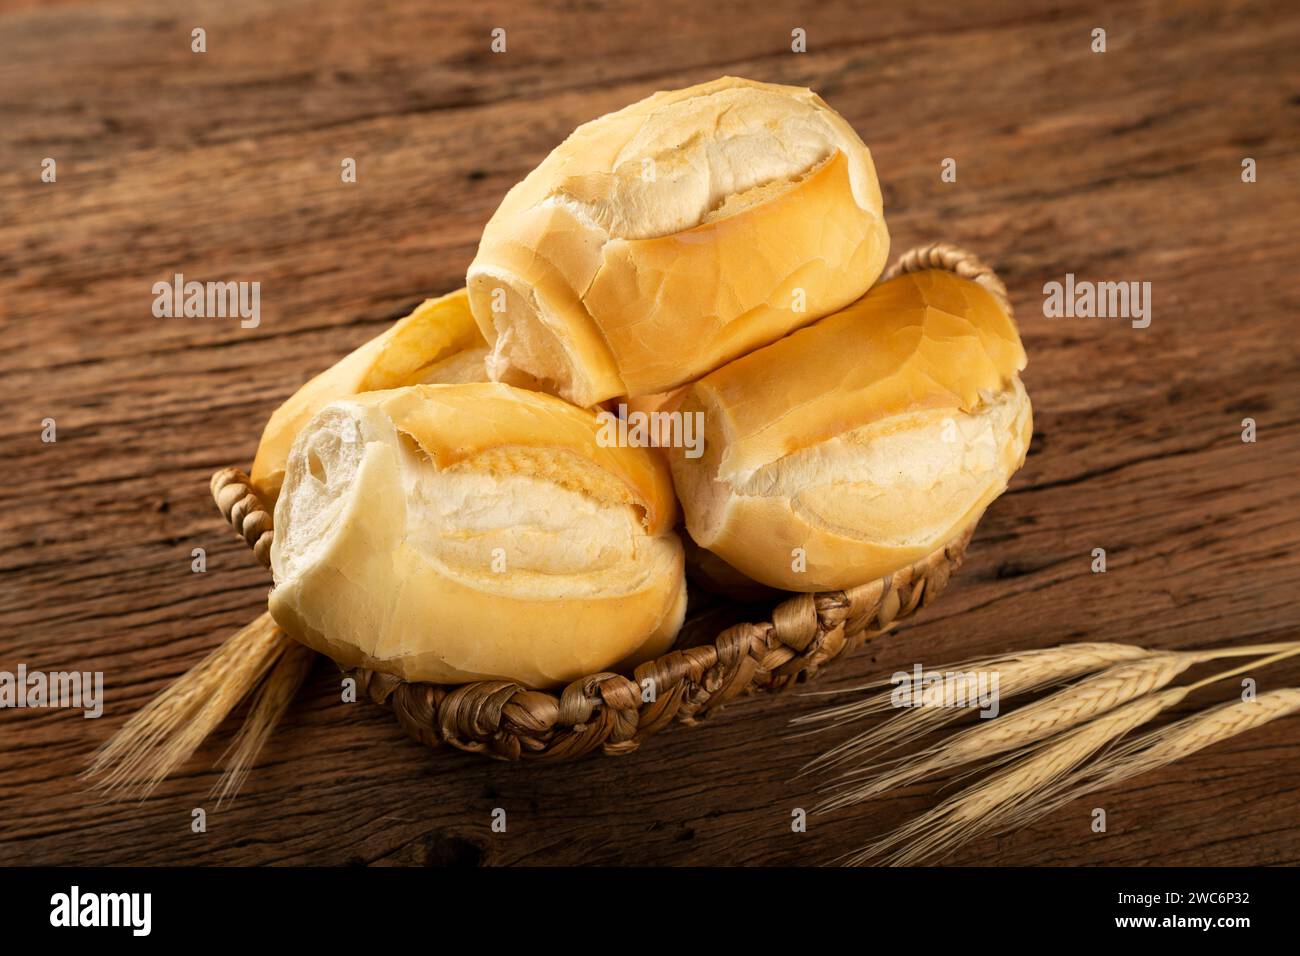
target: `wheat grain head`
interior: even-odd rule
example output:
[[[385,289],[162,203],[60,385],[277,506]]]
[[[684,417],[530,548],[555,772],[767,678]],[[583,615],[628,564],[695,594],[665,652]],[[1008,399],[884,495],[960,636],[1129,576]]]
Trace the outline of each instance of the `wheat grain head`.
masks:
[[[307,676],[316,657],[315,652],[301,644],[290,642],[270,672],[257,689],[249,712],[223,758],[226,765],[222,776],[211,792],[216,799],[218,808],[238,792],[273,730],[283,716]]]
[[[1023,803],[1008,818],[1002,829],[1023,826],[1081,796],[1111,787],[1179,760],[1242,733],[1300,711],[1300,688],[1285,688],[1262,694],[1251,700],[1237,700],[1202,711],[1154,730],[1109,750],[1092,763],[1060,781],[1034,801]]]
[[[96,753],[83,776],[93,787],[111,796],[146,796],[171,772],[190,758],[206,736],[220,724],[294,642],[279,629],[267,612],[231,637],[139,711]]]
[[[1041,690],[1122,662],[1141,661],[1155,653],[1134,645],[1107,643],[1076,643],[1000,657],[980,659],[942,667],[943,678],[933,691],[940,700],[975,700],[977,693],[977,672],[997,672],[999,696],[1006,698]],[[798,775],[828,769],[871,752],[892,750],[963,717],[969,709],[935,706],[907,707],[886,721],[839,744],[806,764]],[[827,726],[816,731],[831,729],[893,707],[892,690],[871,697],[794,719],[801,724],[827,720]],[[887,680],[868,686],[881,686]]]
[[[981,759],[1021,750],[1085,722],[1120,705],[1164,687],[1200,659],[1198,654],[1171,652],[1116,665],[1000,717],[983,721],[958,733],[884,772],[870,767],[846,772],[828,788],[838,792],[813,809],[816,814],[861,802],[869,797]]]
[[[846,865],[858,865],[902,843],[907,845],[890,853],[883,861],[889,865],[911,865],[946,856],[982,832],[997,827],[1020,801],[1028,800],[1068,774],[1103,749],[1186,696],[1187,688],[1174,687],[1138,698],[1101,715],[1033,749],[1029,753],[979,783],[970,786],[919,817],[845,859]]]

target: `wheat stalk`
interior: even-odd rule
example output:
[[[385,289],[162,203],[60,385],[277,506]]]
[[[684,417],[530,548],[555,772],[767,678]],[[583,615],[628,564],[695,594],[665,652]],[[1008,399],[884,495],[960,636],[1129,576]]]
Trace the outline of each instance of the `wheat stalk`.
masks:
[[[202,742],[250,692],[294,642],[280,630],[267,612],[231,637],[134,715],[95,755],[83,776],[93,787],[111,796],[147,796],[163,779],[192,756]]]
[[[1061,672],[1066,678],[1084,672],[1078,669],[1096,670],[1115,662],[1144,658],[1153,652],[1139,646],[1117,643],[1089,642],[1062,645],[1007,654],[967,659],[945,666],[944,671],[1001,669],[1022,664],[1029,668],[1040,669],[1045,677]],[[827,708],[794,718],[791,722],[797,724],[833,721],[838,723],[890,709],[891,705],[888,693]],[[802,696],[837,696],[843,694],[875,690],[893,683],[892,677],[874,681],[852,687],[808,692]]]
[[[304,681],[317,655],[309,647],[290,641],[271,671],[256,691],[248,714],[223,758],[227,764],[222,776],[211,792],[216,799],[218,808],[241,788],[258,755]]]
[[[1286,688],[1264,693],[1250,700],[1236,700],[1188,717],[1142,736],[1108,757],[1104,765],[1097,770],[1101,786],[1107,786],[1183,758],[1220,741],[1300,710],[1300,688]]]
[[[1044,710],[1033,704],[1021,710],[1039,709],[1040,718],[1070,712],[1068,698],[1110,700],[1109,706],[1083,722],[1036,740],[1024,737],[1017,746],[1001,738],[1002,752],[1011,751],[1010,765],[957,794],[873,844],[845,858],[846,864],[859,864],[905,842],[907,847],[893,850],[884,862],[893,865],[911,865],[948,854],[984,831],[1004,829],[1050,808],[1077,794],[1077,785],[1098,773],[1097,779],[1107,779],[1103,771],[1137,773],[1140,743],[1119,749],[1123,762],[1104,757],[1088,767],[1085,763],[1100,751],[1107,750],[1128,733],[1201,687],[1300,653],[1300,641],[1288,644],[1259,646],[1284,649],[1257,660],[1209,676],[1191,684],[1154,691],[1197,660],[1213,659],[1215,651],[1162,655],[1176,659],[1162,670],[1155,661],[1114,669],[1130,671],[1123,685],[1097,695],[1107,682],[1099,678],[1087,679],[1053,696],[1058,704]],[[1040,733],[1043,728],[1036,721],[1028,721],[1022,729]],[[1195,737],[1177,733],[1174,738],[1185,746]],[[1096,705],[1083,703],[1080,712],[1087,712]],[[1166,746],[1159,754],[1175,753],[1175,749]],[[1128,693],[1128,702],[1114,706]],[[1150,739],[1161,740],[1159,730]]]
[[[942,668],[942,680],[931,690],[937,701],[976,700],[978,672],[997,672],[999,698],[1008,698],[1043,689],[1111,666],[1165,656],[1165,652],[1151,651],[1134,645],[1101,643],[1078,643],[1002,657],[970,661]],[[893,717],[838,744],[805,765],[798,775],[826,770],[874,751],[895,749],[963,717],[969,708],[924,705],[909,707]],[[794,719],[791,723],[828,723],[810,733],[834,728],[895,706],[892,692],[887,692]],[[1292,643],[1210,649],[1183,653],[1191,655],[1188,665],[1225,657],[1254,656],[1298,646]],[[887,679],[866,686],[873,689],[887,683]]]
[[[1272,721],[1300,711],[1300,688],[1286,688],[1268,692],[1250,700],[1236,700],[1200,712],[1152,731],[1112,749],[1041,796],[1039,800],[1021,805],[1000,829],[1023,826],[1081,796],[1110,787],[1182,759],[1201,750]]]
[[[1153,653],[1142,647],[1113,643],[1078,643],[1002,656],[971,660],[943,668],[943,677],[933,690],[939,700],[975,700],[977,695],[976,671],[996,671],[999,676],[999,695],[1009,697],[1029,693],[1099,670],[1116,663],[1145,659]],[[859,734],[832,748],[802,768],[800,774],[827,768],[872,750],[897,747],[956,720],[966,712],[960,708],[921,706],[907,709],[874,728]],[[794,724],[827,723],[807,733],[829,730],[894,707],[892,690],[863,699],[794,718]],[[872,690],[891,682],[887,679],[849,690]]]
[[[1138,699],[1106,713],[1033,750],[1028,756],[942,802],[936,807],[876,842],[844,858],[845,865],[859,865],[902,843],[908,845],[889,854],[884,861],[889,866],[907,866],[948,855],[983,830],[1000,823],[1013,810],[1017,802],[1030,799],[1075,769],[1092,755],[1184,698],[1187,688],[1175,687]]]
[[[829,788],[840,791],[815,807],[815,814],[855,804],[877,794],[920,780],[945,770],[1023,748],[1085,722],[1102,713],[1152,691],[1163,688],[1191,666],[1204,658],[1200,654],[1175,652],[1154,655],[1144,660],[1116,665],[1002,717],[977,724],[916,755],[895,768],[877,773],[871,766],[847,772]],[[868,775],[867,781],[856,779]]]

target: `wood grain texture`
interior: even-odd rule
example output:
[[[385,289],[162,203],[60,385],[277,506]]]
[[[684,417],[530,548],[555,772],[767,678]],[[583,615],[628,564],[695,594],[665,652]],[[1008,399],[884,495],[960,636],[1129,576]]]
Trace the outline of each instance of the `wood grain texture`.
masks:
[[[0,863],[793,864],[826,862],[933,804],[938,786],[918,786],[790,832],[790,810],[812,804],[809,784],[792,776],[824,743],[787,737],[789,719],[819,702],[799,695],[738,701],[702,726],[671,728],[633,756],[564,766],[505,765],[417,746],[378,707],[339,703],[335,672],[322,660],[240,798],[191,835],[190,809],[203,805],[230,728],[146,802],[95,806],[75,778],[92,750],[153,694],[262,609],[269,580],[211,506],[206,479],[218,466],[250,462],[262,420],[300,383],[429,295],[461,285],[480,229],[505,191],[578,123],[655,91],[730,73],[814,87],[860,131],[877,159],[895,251],[937,238],[965,245],[989,261],[1009,285],[1031,361],[1025,378],[1037,411],[1034,449],[1009,493],[992,507],[948,593],[919,619],[837,666],[816,688],[848,687],[901,668],[1072,640],[1115,640],[1178,648],[1295,638],[1300,630],[1300,411],[1295,222],[1300,221],[1300,16],[1294,4],[1183,3],[797,4],[663,0],[639,5],[230,1],[144,3],[0,4],[0,455],[0,668],[104,670],[108,710],[98,722],[67,711],[0,711]],[[1021,832],[967,846],[957,864],[1300,864],[1300,724],[1290,718],[1068,808]],[[262,282],[262,324],[253,330],[220,319],[154,319],[151,285],[172,275]],[[1152,282],[1153,324],[1042,318],[1042,285],[1070,271],[1081,278]],[[1261,687],[1300,684],[1300,664],[1260,673]],[[1091,807],[1108,809],[1109,833],[1089,832]],[[508,53],[488,52],[492,27],[508,29]],[[208,30],[208,54],[190,53],[191,27]],[[788,52],[793,27],[808,30],[809,53]],[[359,182],[339,182],[342,157],[358,159]],[[1092,548],[1108,549],[1109,572],[1090,574]],[[942,157],[958,159],[958,183],[939,181]],[[191,548],[207,548],[208,573],[190,572]],[[1242,418],[1258,420],[1259,442],[1240,442]],[[1244,156],[1258,160],[1259,182],[1240,182]],[[1088,49],[1095,26],[1109,31],[1105,55]],[[39,180],[45,156],[58,159],[58,183]],[[508,833],[490,832],[492,808],[508,811]],[[43,418],[57,419],[58,443],[40,442]]]

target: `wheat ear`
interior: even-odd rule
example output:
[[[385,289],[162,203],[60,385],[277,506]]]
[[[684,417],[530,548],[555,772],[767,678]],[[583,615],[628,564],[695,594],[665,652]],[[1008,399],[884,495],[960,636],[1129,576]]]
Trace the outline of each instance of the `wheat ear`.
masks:
[[[1174,687],[1138,699],[1110,711],[1034,749],[1029,755],[942,802],[931,810],[843,860],[846,865],[859,865],[898,845],[908,844],[890,853],[883,862],[895,866],[907,866],[946,856],[988,827],[998,824],[1017,802],[1030,798],[1074,770],[1092,755],[1184,698],[1187,688]]]
[[[1205,710],[1152,731],[1109,751],[1056,786],[1038,801],[1020,806],[1008,819],[1001,829],[1023,826],[1080,797],[1118,784],[1181,759],[1239,734],[1300,711],[1300,688],[1285,688],[1262,694],[1251,700],[1237,700]]]
[[[974,700],[978,697],[977,671],[997,671],[999,698],[1010,698],[1048,687],[1113,666],[1164,656],[1167,652],[1152,651],[1132,645],[1081,642],[1018,655],[966,662],[942,667],[943,681],[925,692],[919,706],[910,706],[885,721],[834,746],[805,765],[798,775],[825,770],[875,751],[889,751],[905,745],[964,716],[970,708],[931,705],[925,700]],[[850,713],[863,716],[893,708],[892,692],[885,693],[794,720],[799,724],[820,718],[831,722],[826,729],[843,725],[853,718]],[[1191,655],[1188,665],[1221,658],[1260,655],[1300,646],[1293,642],[1221,648],[1176,653]]]
[[[884,861],[891,865],[910,865],[949,854],[983,831],[1005,829],[1044,805],[1061,801],[1082,772],[1087,760],[1192,692],[1210,684],[1300,654],[1300,642],[1267,646],[1284,648],[1275,654],[1206,677],[1192,684],[1148,693],[1047,740],[1028,744],[1012,755],[1022,758],[964,790],[870,846],[847,857],[846,863],[859,864],[905,841],[909,845],[890,854]],[[1063,693],[1076,692],[1087,680]],[[1192,656],[1213,655],[1215,651],[1206,651]]]
[[[231,637],[134,715],[96,754],[83,776],[97,789],[114,796],[147,796],[165,777],[191,757],[204,739],[221,723],[294,642],[279,629],[267,612]]]
[[[248,714],[223,758],[225,766],[222,776],[211,792],[219,807],[238,792],[261,751],[306,678],[316,658],[315,652],[303,645],[291,641],[256,691]]]
[[[1095,772],[1102,788],[1176,761],[1214,744],[1300,710],[1300,688],[1284,688],[1262,694],[1251,700],[1236,700],[1188,717],[1146,734],[1108,756],[1104,763]]]
[[[1199,653],[1156,654],[1144,660],[1116,665],[1001,717],[983,721],[952,736],[891,769],[879,773],[868,767],[847,772],[828,788],[839,792],[820,803],[813,812],[820,813],[858,803],[875,795],[956,767],[1016,750],[1076,726],[1133,699],[1166,686],[1187,669],[1204,658]]]
[[[1143,658],[1153,652],[1135,645],[1099,642],[1086,642],[1036,649],[1009,654],[970,658],[941,667],[944,671],[1002,669],[1020,664],[1039,670],[1049,680],[1052,674],[1062,673],[1067,677],[1086,672],[1078,669],[1096,670],[1116,662]],[[795,717],[791,722],[795,724],[848,721],[891,709],[890,694],[885,693]],[[892,678],[884,678],[851,687],[807,692],[800,696],[832,696],[878,690],[894,682]]]
[[[1023,825],[1084,794],[1162,765],[1186,754],[1177,754],[1167,759],[1160,759],[1160,755],[1170,751],[1157,751],[1155,763],[1145,767],[1140,761],[1145,749],[1164,740],[1167,734],[1176,735],[1181,724],[1189,724],[1199,726],[1202,733],[1183,738],[1184,744],[1196,740],[1206,740],[1200,746],[1207,746],[1216,741],[1205,736],[1204,731],[1219,719],[1212,716],[1217,709],[1212,709],[1154,731],[1111,749],[1096,761],[1078,770],[1069,778],[1061,780],[1031,800],[1021,802],[1014,810],[1013,816],[1001,829]],[[1287,648],[1264,658],[1204,678],[1188,687],[1188,692],[1295,655],[1300,653],[1300,643],[1279,646]],[[1235,717],[1222,719],[1246,721],[1253,717],[1264,717],[1262,712],[1240,711]],[[1279,713],[1265,718],[1262,722],[1284,715]],[[1276,698],[1270,706],[1279,706]],[[1249,725],[1242,725],[1241,730],[1249,729]],[[1251,701],[1241,701],[1248,707]],[[1210,723],[1200,724],[1202,718]],[[1283,694],[1282,701],[1290,696]],[[1235,707],[1234,702],[1225,707]],[[1104,776],[1113,773],[1119,776]]]
[[[1076,643],[1011,655],[971,660],[943,667],[943,676],[932,692],[941,700],[975,700],[978,692],[976,671],[998,671],[1000,697],[1011,697],[1039,690],[1123,662],[1144,659],[1154,653],[1138,646],[1113,643]],[[967,713],[963,708],[919,706],[907,709],[871,729],[846,740],[808,763],[799,774],[825,769],[869,751],[895,748],[952,722]],[[795,718],[793,724],[826,723],[809,733],[833,729],[894,707],[892,690]],[[887,679],[852,690],[875,689],[891,682]]]

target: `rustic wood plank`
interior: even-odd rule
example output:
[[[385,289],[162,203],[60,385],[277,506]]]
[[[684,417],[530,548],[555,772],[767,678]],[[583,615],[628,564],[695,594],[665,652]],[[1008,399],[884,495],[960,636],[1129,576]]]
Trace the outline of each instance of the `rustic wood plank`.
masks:
[[[110,699],[104,721],[52,710],[0,712],[0,863],[741,864],[826,862],[933,804],[939,786],[919,786],[789,832],[790,809],[811,803],[810,783],[793,775],[823,742],[788,738],[788,719],[819,704],[806,696],[739,700],[701,727],[669,729],[632,757],[567,767],[502,765],[414,745],[380,709],[338,702],[336,673],[322,660],[240,799],[212,815],[207,835],[189,834],[189,809],[203,803],[230,728],[143,804],[94,805],[74,775],[110,730],[261,607],[268,579],[220,522],[205,490],[212,469],[249,461],[264,417],[301,382],[428,295],[460,285],[480,228],[505,191],[576,124],[655,90],[731,73],[814,86],[861,131],[877,158],[895,250],[940,237],[982,253],[1008,281],[1026,342],[1037,435],[1026,469],[988,515],[951,590],[922,617],[828,672],[820,688],[847,688],[899,668],[1069,640],[1129,640],[1167,648],[1296,637],[1300,575],[1300,410],[1294,224],[1300,217],[1300,14],[1289,4],[1137,3],[1099,15],[1083,3],[817,5],[794,16],[760,3],[667,1],[645,6],[390,3],[381,17],[363,0],[270,7],[247,0],[199,7],[157,0],[130,4],[0,4],[0,402],[0,446],[9,479],[0,490],[0,667],[103,669]],[[1300,864],[1300,738],[1294,718],[1260,729],[1118,790],[1079,801],[1024,831],[967,847],[956,863]],[[190,277],[257,279],[264,288],[262,325],[152,318],[150,286],[178,270]],[[1155,316],[1145,331],[1115,321],[1043,319],[1040,288],[1064,276],[1152,281]],[[1300,681],[1296,664],[1267,672],[1269,687]],[[193,24],[209,29],[210,53],[189,53]],[[489,54],[487,32],[507,27],[509,53]],[[1087,830],[1092,806],[1108,808],[1110,833]],[[788,52],[791,27],[808,29],[810,53]],[[341,157],[358,157],[359,182],[339,183]],[[39,182],[42,157],[59,159],[59,183]],[[1093,26],[1108,28],[1109,53],[1088,51]],[[1091,548],[1108,548],[1109,572],[1089,573]],[[190,573],[190,548],[208,549],[208,574]],[[939,182],[942,157],[958,158],[958,184]],[[1259,183],[1240,183],[1241,157],[1259,161]],[[491,808],[507,808],[509,833],[489,832]],[[59,443],[39,443],[43,417],[58,419]],[[1238,440],[1244,416],[1259,420],[1258,444]]]

